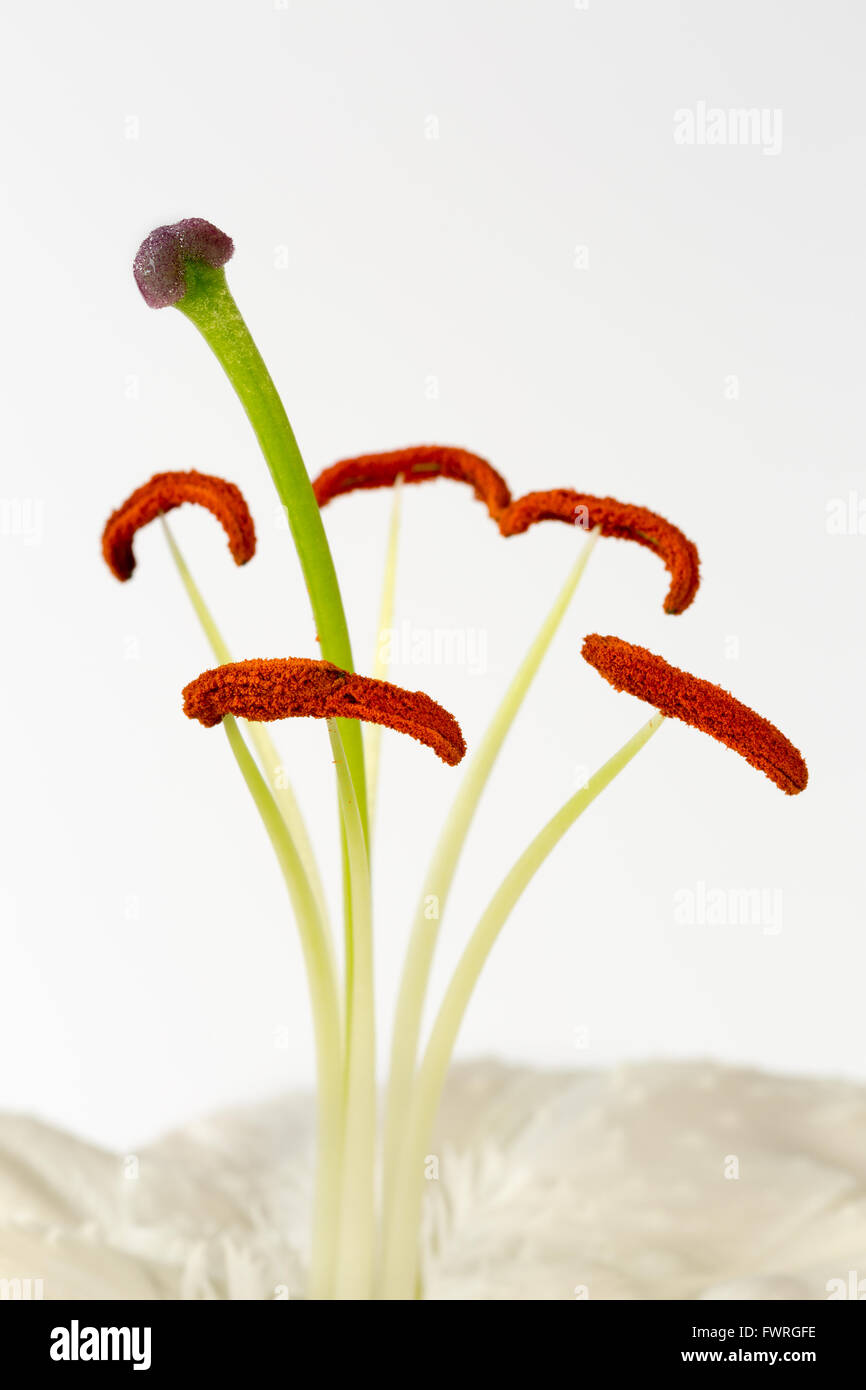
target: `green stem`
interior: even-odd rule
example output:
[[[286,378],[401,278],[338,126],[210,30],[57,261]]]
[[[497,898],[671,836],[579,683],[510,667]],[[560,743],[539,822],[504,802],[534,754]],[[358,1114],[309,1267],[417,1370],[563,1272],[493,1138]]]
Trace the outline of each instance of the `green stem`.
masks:
[[[241,726],[250,737],[269,785],[303,865],[316,901],[319,915],[332,955],[334,950],[326,899],[316,857],[303,816],[291,786],[284,775],[283,765],[271,738],[261,723],[241,721]],[[190,601],[217,662],[221,665],[232,663],[232,656],[188,567],[166,519],[161,517],[162,525],[171,554]]]
[[[323,658],[348,671],[355,669],[341,595],[319,508],[292,428],[276,388],[226,283],[224,271],[194,260],[186,263],[187,291],[176,307],[195,324],[218,359],[241,402],[254,429],[286,514],[307,586]],[[362,740],[358,721],[340,720],[340,730],[353,783],[358,793],[358,810],[366,837],[367,831],[366,790]]]
[[[412,1299],[416,1287],[417,1239],[423,1195],[425,1149],[430,1142],[447,1070],[459,1030],[480,973],[506,920],[534,876],[573,823],[639,751],[663,722],[663,715],[657,713],[551,818],[515,863],[489,903],[457,965],[432,1028],[414,1090],[397,1175],[384,1264],[383,1298]]]
[[[342,1124],[340,1011],[337,985],[332,960],[322,936],[316,904],[302,864],[274,800],[233,718],[228,715],[223,722],[228,740],[279,860],[298,926],[311,999],[316,1048],[317,1084],[317,1169],[314,1202],[310,1297],[323,1300],[332,1296],[336,1248]]]
[[[307,587],[323,658],[346,670],[355,669],[337,576],[316,499],[296,440],[281,399],[226,283],[224,272],[190,260],[186,266],[187,292],[177,307],[196,325],[223,367],[252,424],[288,520]],[[341,834],[344,866],[357,877],[353,864],[360,848],[368,856],[368,820],[363,742],[358,721],[338,720],[336,726],[340,747],[344,750],[349,795],[360,830],[353,843],[347,843],[349,818],[343,805]],[[363,1023],[353,1017],[357,999],[364,996],[367,987],[354,979],[360,953],[354,943],[357,919],[363,928],[363,906],[355,903],[357,887],[344,880],[347,1023],[347,1119],[351,1091],[353,1124],[357,1121],[359,1082],[353,1075],[352,1043]],[[363,1284],[368,1251],[361,1247],[358,1256],[360,1272],[357,1282]],[[349,1204],[353,1218],[362,1226],[361,1200],[353,1198]],[[342,803],[348,798],[345,787],[340,794]],[[361,1141],[353,1135],[352,1151]],[[358,1174],[355,1180],[360,1187],[364,1175]]]
[[[497,757],[532,682],[575,593],[599,534],[596,527],[589,535],[556,600],[524,658],[470,763],[439,839],[427,873],[406,952],[394,1020],[386,1108],[384,1162],[386,1236],[392,1184],[405,1125],[430,974],[444,909],[469,829]],[[430,905],[434,903],[437,916],[430,919]]]
[[[351,994],[348,1000],[344,1086],[343,1145],[335,1294],[338,1299],[367,1300],[373,1297],[375,1250],[375,1204],[374,1181],[376,1128],[375,1043],[372,913],[369,861],[356,795],[336,721],[327,721],[335,763],[348,867],[352,947]]]
[[[379,618],[376,649],[372,674],[377,679],[387,680],[389,666],[388,660],[383,654],[383,635],[392,629],[394,616],[401,506],[402,474],[395,479],[386,554]],[[374,824],[379,775],[382,726],[374,724],[364,724],[362,732],[365,751],[369,818],[371,830]]]

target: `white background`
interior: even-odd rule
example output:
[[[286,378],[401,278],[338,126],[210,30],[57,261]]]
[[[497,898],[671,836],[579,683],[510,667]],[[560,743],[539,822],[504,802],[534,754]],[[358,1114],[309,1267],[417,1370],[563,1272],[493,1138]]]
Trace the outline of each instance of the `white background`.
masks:
[[[437,988],[493,888],[531,833],[647,716],[641,703],[613,692],[578,657],[584,632],[616,632],[724,685],[779,724],[807,754],[810,789],[791,800],[725,748],[670,721],[560,847],[512,918],[466,1020],[458,1049],[569,1068],[643,1057],[704,1055],[787,1071],[864,1076],[862,534],[828,534],[828,504],[851,493],[863,505],[863,15],[856,3],[701,2],[454,0],[433,4],[321,0],[44,4],[7,16],[0,85],[4,110],[2,501],[2,928],[0,1101],[121,1147],[214,1107],[310,1082],[313,1060],[301,962],[280,879],[223,737],[182,718],[180,688],[211,661],[156,527],[138,536],[135,579],[121,587],[100,560],[105,516],[155,470],[196,467],[237,481],[255,513],[261,546],[253,564],[237,571],[214,519],[187,507],[174,529],[237,656],[314,654],[313,631],[296,562],[248,423],[205,346],[179,313],[147,311],[129,271],[138,242],[157,223],[206,216],[236,239],[229,280],[286,401],[311,472],[347,454],[424,442],[458,443],[492,459],[515,490],[568,485],[645,504],[669,516],[700,544],[704,577],[697,603],[678,619],[661,612],[668,578],[656,557],[632,545],[603,541],[493,779],[444,924]],[[552,524],[505,543],[466,489],[442,482],[407,495],[399,587],[399,620],[483,636],[487,668],[397,666],[393,678],[442,700],[474,743],[577,552],[575,532]],[[375,873],[382,1038],[425,857],[460,775],[409,740],[386,732]],[[344,586],[359,668],[371,666],[389,498],[384,492],[340,499],[325,516]],[[302,793],[337,904],[336,818],[324,727],[301,722],[275,730]],[[782,111],[782,150],[676,144],[673,113],[699,104]],[[782,893],[782,930],[677,923],[674,895],[698,887]]]

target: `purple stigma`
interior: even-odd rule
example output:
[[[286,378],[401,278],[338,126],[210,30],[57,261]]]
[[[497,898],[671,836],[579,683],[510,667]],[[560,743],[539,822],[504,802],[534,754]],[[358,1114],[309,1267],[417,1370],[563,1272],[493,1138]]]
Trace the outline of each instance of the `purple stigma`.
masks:
[[[135,256],[133,271],[138,288],[149,307],[160,308],[175,304],[185,296],[187,289],[185,266],[188,260],[200,261],[214,268],[222,267],[234,253],[232,239],[205,219],[189,218],[173,224],[158,227],[146,237]]]

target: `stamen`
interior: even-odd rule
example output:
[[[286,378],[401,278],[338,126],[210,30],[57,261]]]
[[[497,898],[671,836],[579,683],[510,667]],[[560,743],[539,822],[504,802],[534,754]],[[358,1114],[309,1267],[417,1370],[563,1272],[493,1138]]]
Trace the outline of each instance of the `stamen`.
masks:
[[[582,655],[615,689],[627,692],[653,705],[664,715],[678,719],[710,735],[738,753],[753,766],[762,771],[787,794],[794,795],[805,789],[808,781],[808,771],[802,755],[778,728],[720,687],[674,667],[652,652],[616,637],[591,634],[584,639]]]
[[[671,583],[664,605],[665,611],[672,614],[682,613],[693,601],[699,585],[699,556],[695,545],[675,526],[659,515],[643,507],[627,504],[610,497],[599,497],[565,489],[529,493],[514,501],[499,518],[500,531],[505,537],[521,533],[538,521],[556,519],[589,530],[599,525],[602,535],[631,540],[656,551],[670,573]]]
[[[200,261],[215,269],[224,266],[234,253],[232,239],[204,218],[187,218],[176,223],[159,226],[144,239],[136,255],[133,265],[134,278],[149,308],[162,308],[179,302],[187,292],[186,264],[190,261]]]
[[[255,553],[256,541],[254,524],[243,495],[235,485],[217,477],[191,471],[159,473],[131,494],[109,519],[104,529],[102,540],[103,556],[112,571],[120,581],[128,580],[134,571],[135,563],[132,542],[137,531],[143,526],[186,502],[202,505],[212,512],[222,524],[227,536],[231,554],[238,565],[246,564]]]
[[[392,486],[401,475],[406,483],[418,483],[441,476],[469,483],[505,537],[521,533],[538,521],[556,519],[590,530],[599,525],[602,535],[628,539],[656,551],[665,564],[672,579],[664,605],[666,612],[679,614],[693,601],[699,585],[699,557],[696,547],[679,529],[655,512],[608,497],[600,498],[565,488],[531,493],[513,501],[506,481],[486,460],[459,448],[429,445],[341,460],[320,473],[312,485],[320,508],[328,504],[335,496],[352,491]]]
[[[319,506],[323,507],[336,496],[354,490],[393,486],[400,474],[406,484],[419,483],[438,477],[442,477],[467,483],[473,487],[476,497],[486,504],[491,517],[496,520],[510,503],[511,493],[504,479],[485,459],[459,448],[435,445],[426,445],[344,459],[323,470],[314,481],[313,488]]]
[[[277,658],[244,660],[207,670],[184,688],[184,714],[212,728],[228,714],[265,722],[290,717],[347,718],[383,725],[409,735],[432,749],[444,762],[454,766],[461,761],[467,749],[458,723],[445,709],[422,692],[412,692],[384,681],[346,672],[328,662],[301,658]]]

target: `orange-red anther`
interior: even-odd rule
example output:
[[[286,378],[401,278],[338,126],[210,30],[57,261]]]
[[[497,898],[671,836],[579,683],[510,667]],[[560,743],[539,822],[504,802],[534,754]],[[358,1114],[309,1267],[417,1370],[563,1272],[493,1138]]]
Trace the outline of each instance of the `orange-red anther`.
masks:
[[[616,637],[591,634],[584,639],[582,655],[615,689],[627,692],[653,705],[665,716],[679,719],[713,737],[738,753],[753,766],[763,772],[788,795],[795,795],[806,788],[809,773],[802,755],[778,728],[720,687],[671,665],[654,653]]]
[[[555,519],[590,530],[599,525],[602,535],[631,540],[655,550],[669,571],[671,582],[664,606],[666,613],[679,614],[691,604],[699,585],[699,557],[695,545],[675,526],[659,515],[643,507],[620,502],[610,496],[602,498],[565,489],[529,493],[515,501],[498,517],[502,535],[509,536],[523,532],[536,522]]]
[[[418,483],[442,476],[469,483],[505,537],[521,533],[540,520],[558,520],[590,530],[599,525],[602,535],[631,540],[655,551],[667,566],[671,580],[664,606],[667,613],[680,614],[691,604],[699,585],[699,557],[696,547],[677,527],[649,509],[564,488],[533,492],[513,501],[506,481],[487,461],[464,450],[447,446],[428,445],[341,460],[323,471],[312,484],[320,508],[340,494],[356,490],[393,486],[400,475],[406,483]]]
[[[229,714],[256,721],[271,721],[289,717],[354,718],[381,725],[406,733],[432,749],[446,764],[457,765],[467,750],[459,725],[450,713],[422,692],[413,692],[384,681],[349,673],[325,661],[300,658],[250,659],[207,670],[184,688],[184,714],[211,728]]]
[[[496,520],[511,501],[510,491],[504,479],[485,459],[459,448],[435,445],[423,445],[382,453],[365,455],[342,460],[323,470],[312,484],[319,507],[323,507],[338,495],[355,490],[392,486],[401,475],[406,484],[418,483],[442,477],[467,483],[473,487],[476,497],[485,503],[492,518]]]
[[[222,524],[227,536],[231,554],[238,565],[246,564],[255,553],[256,540],[254,524],[243,495],[235,485],[215,476],[189,471],[157,474],[131,494],[109,519],[104,529],[102,540],[103,556],[112,571],[121,582],[129,579],[135,567],[133,540],[139,528],[188,501],[203,506],[213,513]]]

